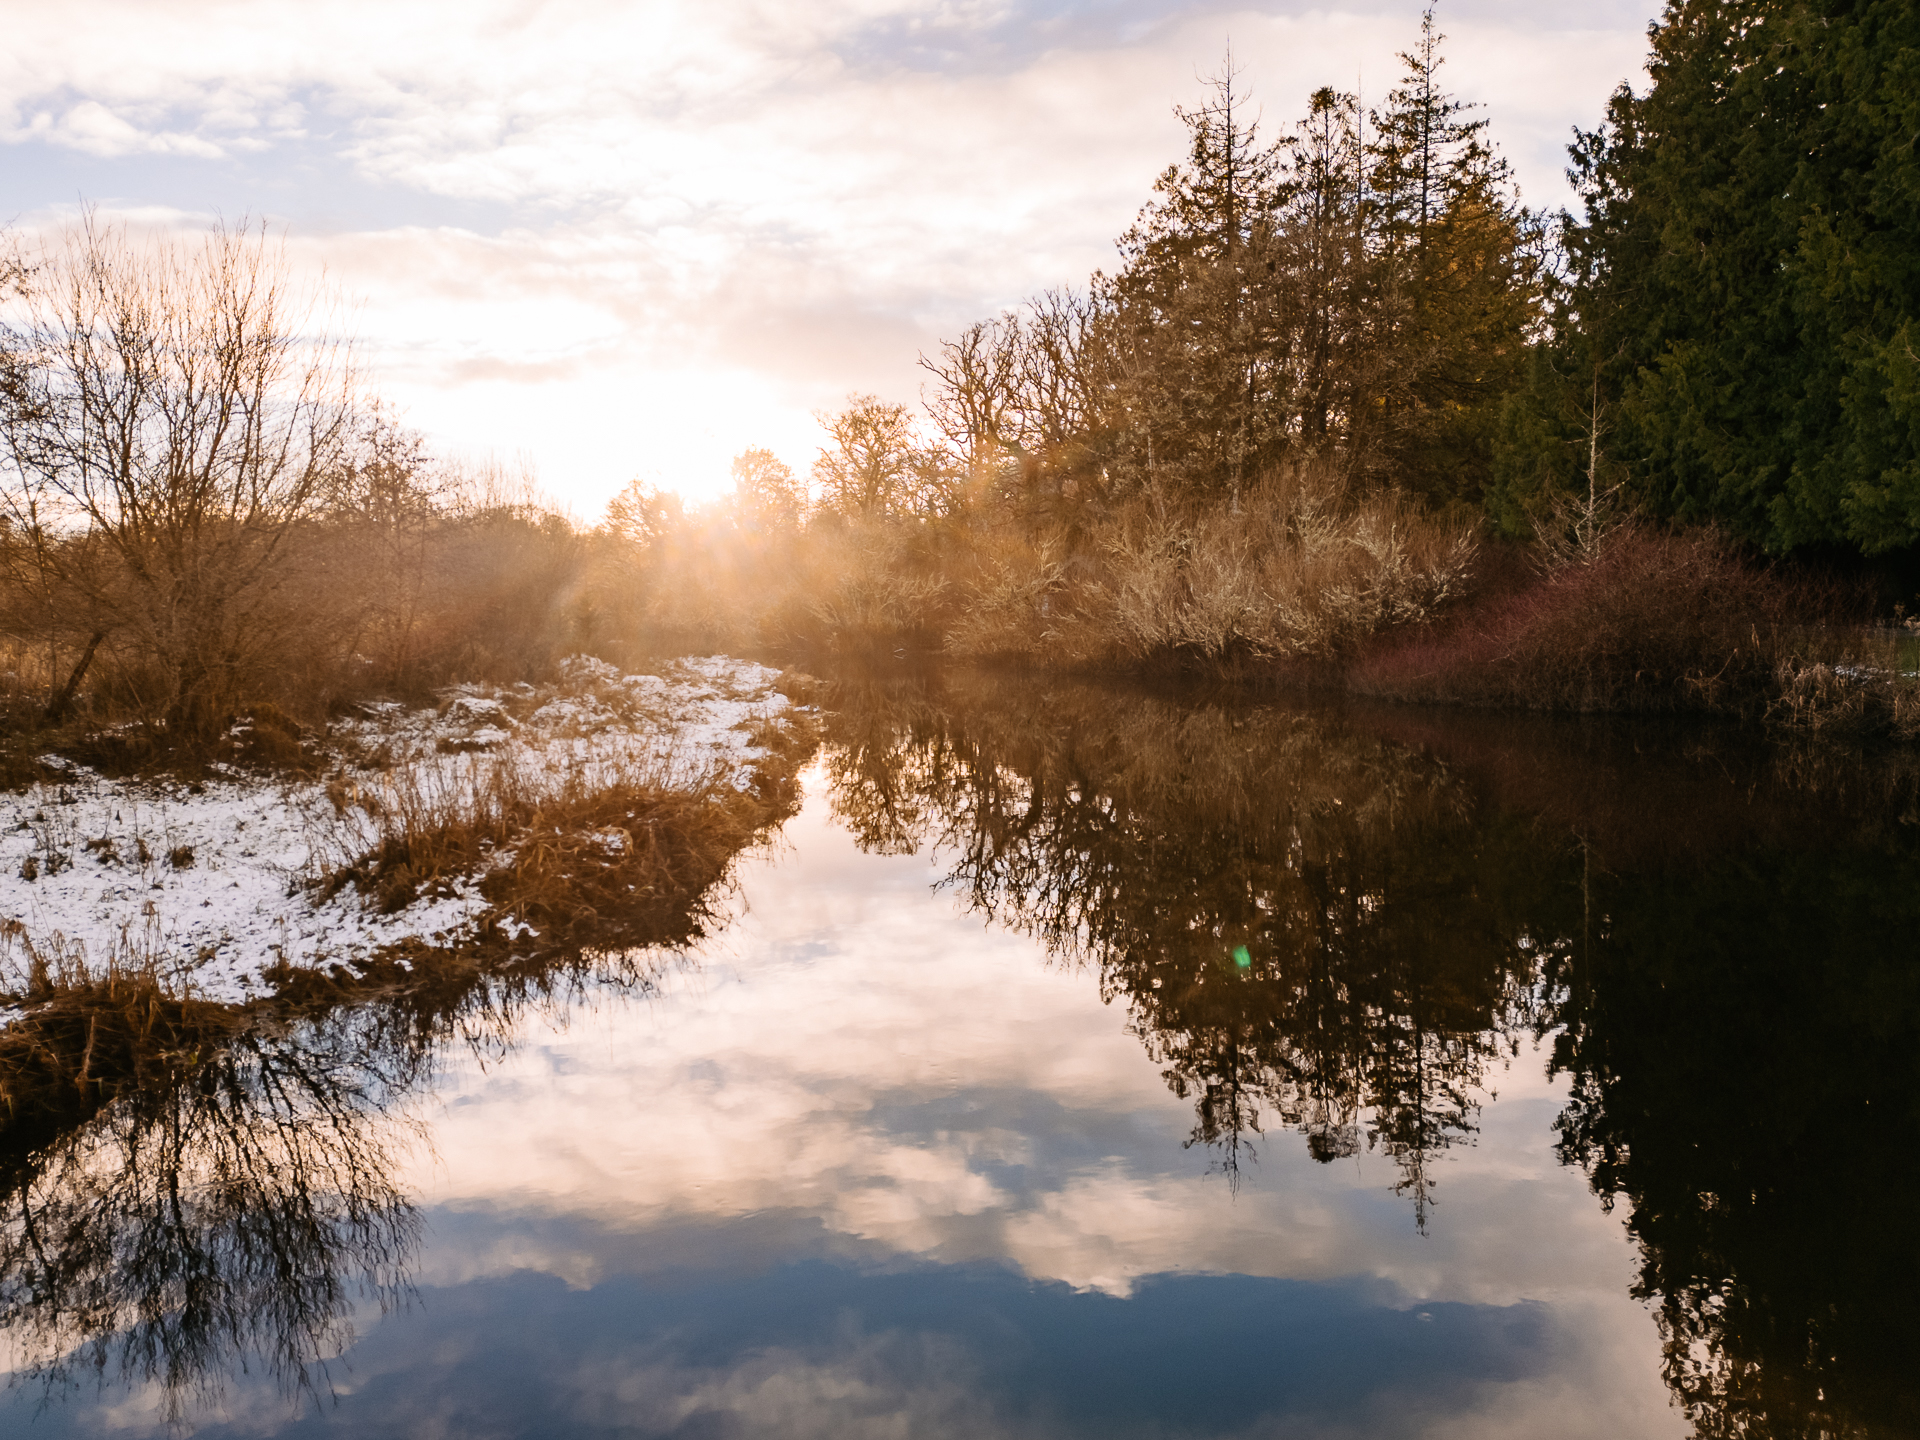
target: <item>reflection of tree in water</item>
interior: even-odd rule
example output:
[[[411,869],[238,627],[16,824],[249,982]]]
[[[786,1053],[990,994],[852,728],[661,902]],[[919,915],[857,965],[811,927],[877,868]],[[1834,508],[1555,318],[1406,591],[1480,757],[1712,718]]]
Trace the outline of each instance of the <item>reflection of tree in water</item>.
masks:
[[[952,857],[947,878],[980,911],[1035,934],[1059,957],[1097,965],[1106,998],[1126,1000],[1136,1031],[1175,1091],[1197,1107],[1193,1141],[1212,1147],[1233,1176],[1254,1135],[1276,1122],[1305,1132],[1311,1153],[1325,1162],[1377,1144],[1396,1160],[1421,1220],[1432,1197],[1431,1157],[1472,1134],[1487,1061],[1525,1016],[1532,961],[1506,942],[1475,876],[1475,842],[1464,788],[1410,750],[1283,711],[1182,706],[1081,688],[996,687],[978,680],[967,691],[869,690],[836,703],[827,759],[836,808],[866,847],[891,852],[930,842]]]
[[[339,1022],[239,1034],[203,1056],[177,1052],[153,1057],[145,1081],[88,1121],[29,1153],[7,1155],[0,1251],[0,1323],[30,1362],[57,1381],[84,1367],[161,1387],[173,1419],[234,1353],[259,1355],[290,1388],[307,1384],[308,1366],[340,1351],[352,1337],[351,1312],[363,1300],[385,1307],[401,1292],[415,1230],[414,1211],[390,1180],[407,1127],[386,1113],[396,1091],[414,1078],[409,1058],[366,1051],[362,1025]]]
[[[1512,1037],[1550,1034],[1574,1095],[1560,1122],[1562,1158],[1586,1168],[1607,1205],[1624,1198],[1643,1262],[1638,1287],[1662,1330],[1668,1383],[1701,1436],[1765,1440],[1920,1435],[1912,1356],[1920,1352],[1920,1240],[1905,1210],[1920,1187],[1920,786],[1906,761],[1746,748],[1731,738],[1454,716],[1444,730],[1404,711],[1377,718],[1379,730],[1276,710],[1179,705],[1103,690],[974,680],[941,691],[908,684],[862,692],[828,732],[836,805],[860,838],[895,851],[933,842],[952,856],[947,877],[980,910],[1035,933],[1058,956],[1091,962],[1176,1091],[1196,1104],[1195,1140],[1215,1147],[1230,1170],[1264,1124],[1297,1127],[1322,1161],[1371,1142],[1395,1157],[1417,1209],[1425,1210],[1433,1156],[1471,1133],[1487,1061]]]
[[[1904,1209],[1920,1186],[1920,814],[1907,799],[1873,810],[1850,768],[1806,762],[1783,779],[1719,753],[1695,763],[1670,746],[1592,754],[1498,731],[1477,751],[1465,720],[1419,741],[1450,762],[1351,724],[1264,708],[1184,705],[1072,686],[975,683],[962,690],[882,684],[834,696],[827,762],[836,810],[870,849],[940,845],[952,884],[982,911],[1036,934],[1063,960],[1088,963],[1196,1117],[1193,1135],[1232,1172],[1261,1128],[1294,1127],[1323,1162],[1371,1144],[1390,1153],[1423,1217],[1437,1155],[1472,1134],[1487,1066],[1514,1036],[1551,1033],[1574,1096],[1561,1122],[1562,1150],[1609,1203],[1625,1198],[1674,1393],[1705,1437],[1889,1437],[1920,1433],[1909,1369],[1919,1346],[1920,1243]],[[96,1012],[0,1032],[0,1325],[55,1381],[98,1369],[153,1383],[176,1410],[203,1396],[237,1351],[255,1353],[297,1390],[346,1342],[355,1313],[403,1295],[415,1217],[390,1177],[410,1134],[392,1107],[427,1082],[433,1053],[451,1043],[506,1049],[531,1004],[570,1004],[576,980],[649,984],[645,958],[595,964],[578,955],[341,1002],[319,994],[239,1019],[223,1008]]]
[[[1574,1077],[1574,1097],[1560,1123],[1563,1157],[1586,1168],[1608,1204],[1624,1197],[1643,1261],[1636,1292],[1656,1310],[1668,1383],[1702,1437],[1893,1437],[1920,1434],[1920,1388],[1914,1385],[1920,1257],[1910,1206],[1920,1187],[1920,1089],[1920,838],[1909,832],[1854,837],[1851,842],[1741,851],[1702,866],[1599,880],[1590,959],[1571,978],[1555,1060]]]
[[[8,1125],[0,1133],[0,1321],[17,1369],[57,1390],[88,1375],[153,1387],[171,1423],[215,1398],[231,1364],[261,1362],[293,1397],[328,1385],[327,1362],[354,1340],[356,1313],[402,1299],[416,1239],[417,1215],[393,1175],[421,1132],[395,1108],[431,1081],[434,1056],[450,1043],[496,1056],[510,1047],[530,1005],[565,1009],[588,982],[644,993],[656,983],[660,952],[561,957],[490,973],[464,966],[434,982],[345,1005],[323,993],[256,1011],[161,999],[148,987],[116,982],[83,1012],[71,1006],[15,1023],[0,1045]]]

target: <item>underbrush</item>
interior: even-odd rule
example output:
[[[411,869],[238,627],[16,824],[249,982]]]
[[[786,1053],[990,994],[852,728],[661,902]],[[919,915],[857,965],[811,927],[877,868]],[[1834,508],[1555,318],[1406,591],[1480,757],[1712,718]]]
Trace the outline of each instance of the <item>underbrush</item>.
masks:
[[[281,718],[279,739],[319,729],[344,707],[382,695],[418,703],[455,681],[508,683],[543,678],[560,658],[602,642],[592,577],[611,570],[617,545],[578,528],[535,498],[485,494],[456,478],[438,501],[422,490],[392,514],[322,511],[305,517],[278,537],[272,563],[220,605],[161,603],[76,537],[61,538],[37,570],[9,532],[0,537],[0,656],[0,725],[17,743],[0,743],[0,783],[30,774],[28,747],[50,748],[122,773],[229,758],[234,723],[269,712]],[[249,567],[222,550],[192,561],[231,576]],[[104,734],[115,753],[80,757],[75,746]]]
[[[1764,718],[1775,728],[1816,737],[1846,740],[1885,735],[1904,741],[1920,741],[1920,677],[1903,665],[1898,645],[1890,639],[1856,641],[1838,658],[1821,659],[1787,656],[1776,666],[1773,691]]]
[[[1500,593],[1486,593],[1446,622],[1386,640],[1353,663],[1346,682],[1356,693],[1393,698],[1576,711],[1634,711],[1735,708],[1765,692],[1781,656],[1788,627],[1799,622],[1806,595],[1748,560],[1712,530],[1674,536],[1627,523],[1590,553]]]
[[[626,632],[656,642],[764,651],[831,662],[938,653],[974,662],[1065,671],[1154,671],[1306,686],[1379,698],[1542,711],[1719,713],[1832,738],[1920,734],[1920,693],[1892,638],[1865,628],[1875,606],[1864,592],[1759,559],[1712,528],[1675,532],[1592,505],[1560,515],[1529,545],[1492,542],[1468,517],[1431,511],[1390,489],[1352,490],[1331,467],[1304,466],[1271,475],[1233,502],[1145,494],[1115,505],[1056,505],[1049,518],[1003,510],[924,519],[821,517],[804,527],[744,536],[710,519],[657,543],[623,613]]]
[[[1863,601],[1844,586],[1763,566],[1712,528],[1676,534],[1627,520],[1582,551],[1483,586],[1470,602],[1435,622],[1382,636],[1344,668],[1343,685],[1353,693],[1380,698],[1538,710],[1629,713],[1688,711],[1729,714],[1801,731],[1914,738],[1920,731],[1920,688],[1901,670],[1893,643],[1859,624]]]
[[[1353,494],[1331,468],[1303,467],[1271,477],[1235,503],[1151,496],[1042,523],[989,510],[929,518],[820,516],[804,528],[751,536],[714,522],[654,544],[625,598],[624,629],[640,644],[850,657],[937,652],[974,660],[1096,668],[1128,668],[1161,662],[1214,664],[1344,654],[1377,630],[1423,621],[1462,594],[1473,571],[1478,544],[1469,526],[1437,519],[1395,493]]]
[[[1469,528],[1433,518],[1391,491],[1355,498],[1331,470],[1299,469],[1271,477],[1235,504],[1177,504],[1150,497],[1124,504],[1069,549],[1063,536],[1045,537],[996,556],[946,640],[949,652],[971,658],[1117,668],[1164,660],[1208,662],[1338,657],[1376,632],[1426,620],[1464,592],[1473,572],[1478,544]]]

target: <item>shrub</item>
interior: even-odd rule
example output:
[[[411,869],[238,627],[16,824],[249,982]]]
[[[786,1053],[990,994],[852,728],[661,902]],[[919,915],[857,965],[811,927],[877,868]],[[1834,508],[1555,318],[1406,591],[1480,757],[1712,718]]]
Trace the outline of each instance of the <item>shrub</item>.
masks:
[[[1329,467],[1300,467],[1271,476],[1237,505],[1147,498],[1124,505],[1081,537],[1077,554],[1061,535],[1011,548],[996,557],[949,636],[948,649],[962,656],[1124,666],[1154,660],[1334,659],[1380,630],[1428,619],[1465,590],[1478,548],[1471,530],[1434,519],[1391,490],[1356,497]]]
[[[1621,524],[1587,554],[1562,563],[1509,594],[1490,597],[1452,623],[1391,639],[1355,662],[1347,683],[1359,693],[1386,697],[1580,711],[1635,711],[1741,708],[1763,696],[1792,637],[1792,625],[1833,600],[1751,563],[1734,544],[1712,528],[1676,535],[1632,521]]]

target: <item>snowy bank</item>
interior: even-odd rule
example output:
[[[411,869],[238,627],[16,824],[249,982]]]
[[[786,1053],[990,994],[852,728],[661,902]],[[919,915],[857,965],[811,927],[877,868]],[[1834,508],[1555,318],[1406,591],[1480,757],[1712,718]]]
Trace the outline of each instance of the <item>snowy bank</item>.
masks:
[[[795,710],[767,667],[720,657],[674,662],[656,675],[625,675],[598,660],[575,656],[550,686],[456,687],[430,710],[375,704],[329,728],[328,769],[312,779],[266,779],[221,766],[205,780],[113,780],[47,756],[65,778],[0,797],[0,991],[23,994],[36,958],[55,976],[101,975],[110,966],[154,971],[172,993],[237,1003],[269,991],[262,973],[279,963],[319,968],[365,959],[403,940],[450,945],[473,936],[489,908],[472,875],[438,885],[391,914],[380,914],[352,884],[323,899],[322,881],[378,844],[384,816],[405,805],[450,814],[508,774],[523,791],[580,793],[627,781],[692,792],[749,788],[770,752],[762,742],[794,720]],[[495,866],[512,860],[505,849],[489,858]]]

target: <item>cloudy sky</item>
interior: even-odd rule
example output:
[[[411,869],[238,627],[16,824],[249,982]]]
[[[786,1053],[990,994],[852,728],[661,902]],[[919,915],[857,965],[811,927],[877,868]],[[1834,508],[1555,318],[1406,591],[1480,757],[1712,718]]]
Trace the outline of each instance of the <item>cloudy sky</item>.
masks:
[[[803,470],[820,442],[812,413],[858,390],[911,401],[920,389],[914,357],[971,320],[1104,264],[1158,171],[1181,152],[1173,103],[1192,102],[1229,43],[1270,126],[1291,122],[1310,88],[1326,82],[1380,96],[1418,25],[1419,0],[1226,4],[1172,0],[700,0],[74,0],[10,9],[0,67],[0,221],[31,231],[63,224],[84,201],[147,225],[192,228],[251,215],[283,228],[298,265],[321,268],[352,298],[370,377],[442,455],[530,460],[545,487],[585,518],[636,475],[700,496],[724,488],[729,457],[763,443]],[[1442,0],[1449,78],[1461,97],[1483,103],[1531,201],[1558,204],[1568,127],[1592,124],[1609,89],[1639,72],[1654,0]]]

